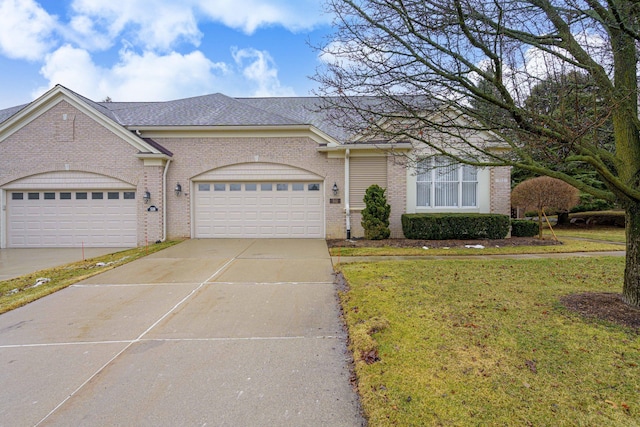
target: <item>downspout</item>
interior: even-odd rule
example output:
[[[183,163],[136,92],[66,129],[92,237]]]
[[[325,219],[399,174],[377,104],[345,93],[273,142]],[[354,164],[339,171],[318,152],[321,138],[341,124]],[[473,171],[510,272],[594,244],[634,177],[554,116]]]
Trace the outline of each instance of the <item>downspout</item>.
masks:
[[[167,191],[166,178],[169,166],[171,162],[171,159],[168,159],[165,166],[163,174],[162,184],[163,192],[163,200],[162,204],[163,208],[162,210],[163,228],[163,233],[161,241],[162,242],[166,241],[167,231],[167,216],[166,218],[167,210],[167,205],[166,207],[167,199]]]
[[[350,197],[349,199],[350,191],[350,149],[346,149],[345,154],[345,184],[344,188],[345,196],[345,202],[346,224],[346,235],[347,241],[351,239],[350,209]]]

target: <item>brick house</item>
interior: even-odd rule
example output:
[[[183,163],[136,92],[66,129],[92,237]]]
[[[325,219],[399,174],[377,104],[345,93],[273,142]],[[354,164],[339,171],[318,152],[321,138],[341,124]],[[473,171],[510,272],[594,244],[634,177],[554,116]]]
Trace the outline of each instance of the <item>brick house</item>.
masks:
[[[339,238],[363,236],[359,217],[365,188],[374,183],[386,188],[391,210],[392,237],[402,237],[400,217],[404,212],[492,212],[508,214],[510,209],[510,169],[502,167],[482,169],[454,164],[434,169],[420,162],[441,162],[441,158],[418,160],[417,167],[408,167],[402,159],[421,155],[409,142],[393,143],[354,140],[324,119],[316,98],[233,98],[218,94],[165,102],[94,102],[58,85],[31,103],[0,111],[0,248],[97,246],[112,247],[134,246],[169,238],[279,237],[286,238]]]

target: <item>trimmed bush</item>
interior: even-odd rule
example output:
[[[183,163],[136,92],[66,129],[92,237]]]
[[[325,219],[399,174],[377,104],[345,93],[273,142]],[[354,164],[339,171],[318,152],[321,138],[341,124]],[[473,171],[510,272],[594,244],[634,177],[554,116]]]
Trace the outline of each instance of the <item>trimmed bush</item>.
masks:
[[[611,211],[574,213],[570,215],[571,221],[573,223],[581,223],[590,226],[610,226],[625,227],[625,215],[624,211]]]
[[[501,239],[507,237],[510,226],[510,219],[507,215],[495,214],[462,214],[441,213],[437,214],[403,214],[401,218],[402,222],[403,232],[406,238],[411,239],[437,240],[454,239]]]
[[[364,198],[365,208],[362,212],[362,219],[361,224],[364,230],[365,238],[371,240],[380,240],[389,238],[390,234],[389,224],[390,206],[387,202],[384,189],[375,184],[366,189]]]
[[[511,220],[511,235],[514,237],[532,237],[538,234],[538,223],[534,221],[526,220]]]

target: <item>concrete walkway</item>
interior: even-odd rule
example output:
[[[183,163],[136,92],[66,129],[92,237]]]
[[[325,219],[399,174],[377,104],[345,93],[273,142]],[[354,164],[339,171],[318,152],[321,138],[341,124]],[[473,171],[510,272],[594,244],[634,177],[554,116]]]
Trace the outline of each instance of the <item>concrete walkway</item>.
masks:
[[[336,300],[331,261],[324,240],[215,240],[191,240],[105,273],[0,316],[0,426],[35,425],[72,425],[95,426],[113,425],[316,426],[363,426],[356,393],[351,388],[345,337]]]

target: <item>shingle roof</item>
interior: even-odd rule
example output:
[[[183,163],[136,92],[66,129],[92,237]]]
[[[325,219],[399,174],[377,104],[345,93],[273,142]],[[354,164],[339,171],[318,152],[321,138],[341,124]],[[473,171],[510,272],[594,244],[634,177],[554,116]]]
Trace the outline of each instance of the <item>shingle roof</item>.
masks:
[[[121,125],[129,128],[142,127],[203,126],[276,126],[311,125],[341,142],[346,142],[349,137],[348,131],[337,124],[330,108],[322,107],[327,104],[321,98],[313,97],[236,98],[232,98],[219,93],[164,102],[95,102],[74,92],[70,91],[89,106]],[[0,123],[1,123],[26,106],[18,106],[0,111]],[[380,101],[376,98],[360,97],[357,102],[364,104],[373,104]],[[362,120],[355,118],[345,118],[352,123]],[[339,114],[344,118],[346,113],[340,110]]]
[[[148,103],[101,103],[100,105],[110,110],[116,117],[119,123],[126,126],[261,126],[302,124],[289,117],[284,117],[277,114],[260,109],[218,93],[210,95],[164,102]]]
[[[25,104],[21,105],[2,110],[0,110],[0,123],[4,122],[6,120],[21,110],[29,105],[30,104]]]

